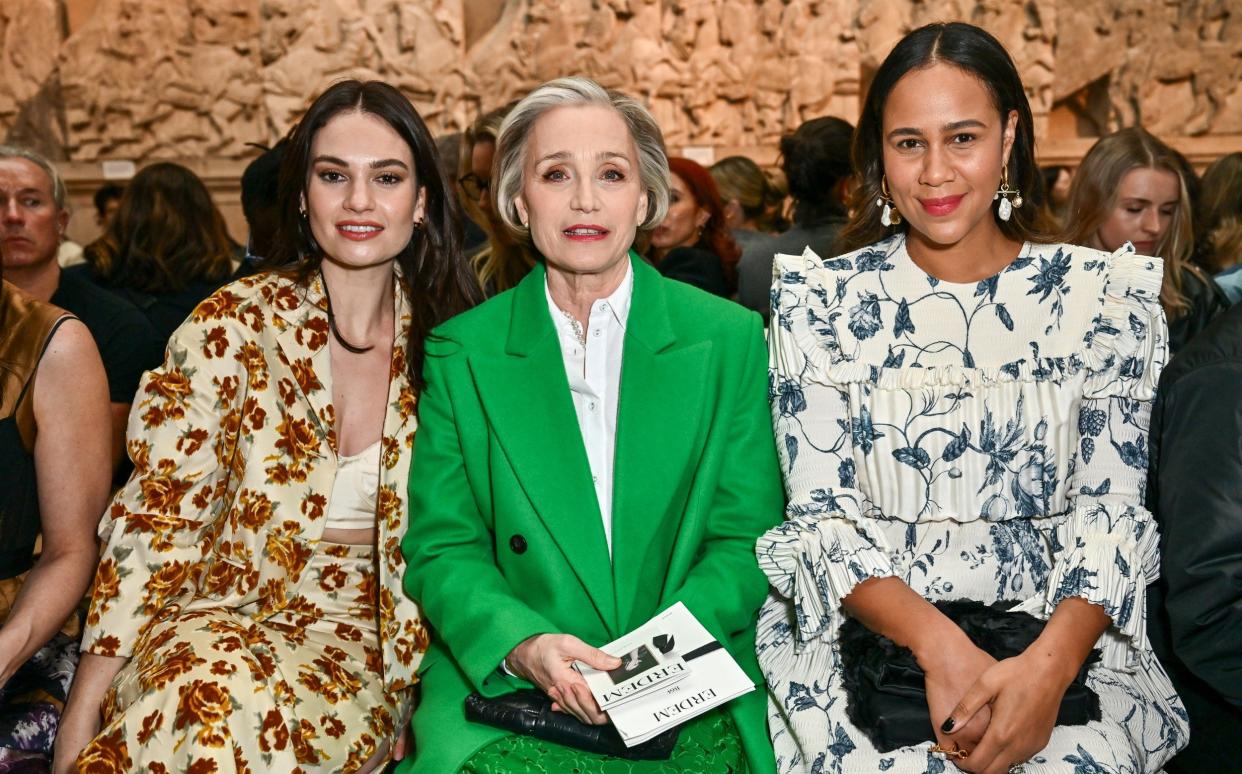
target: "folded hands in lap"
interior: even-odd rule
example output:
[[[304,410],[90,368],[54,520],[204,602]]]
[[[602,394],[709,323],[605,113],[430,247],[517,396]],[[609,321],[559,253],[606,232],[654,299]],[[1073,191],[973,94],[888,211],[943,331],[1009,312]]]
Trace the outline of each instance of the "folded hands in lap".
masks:
[[[959,768],[972,774],[1005,774],[1013,765],[1024,763],[1046,746],[1054,729],[1061,701],[1068,687],[1063,670],[1050,659],[1042,658],[1029,649],[1026,653],[996,663],[983,673],[951,711],[952,729],[942,734],[969,750],[969,757],[956,763]],[[981,739],[967,745],[958,735],[972,733],[978,717],[990,715]]]

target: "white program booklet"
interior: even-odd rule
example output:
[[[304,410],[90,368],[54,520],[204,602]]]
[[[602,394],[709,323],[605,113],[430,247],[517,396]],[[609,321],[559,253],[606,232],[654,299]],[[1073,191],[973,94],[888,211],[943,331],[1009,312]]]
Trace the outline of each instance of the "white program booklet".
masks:
[[[728,652],[698,621],[680,601],[629,634],[600,648],[606,652],[623,659],[623,666],[610,672],[596,670],[580,662],[575,663],[601,707],[607,714],[627,746],[634,746],[752,690],[755,686]]]

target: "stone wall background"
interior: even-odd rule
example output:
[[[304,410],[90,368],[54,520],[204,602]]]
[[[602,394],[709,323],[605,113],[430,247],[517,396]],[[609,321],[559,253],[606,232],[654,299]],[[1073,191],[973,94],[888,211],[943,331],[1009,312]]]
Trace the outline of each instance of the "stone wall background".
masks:
[[[338,77],[380,78],[396,84],[410,97],[435,132],[461,130],[477,115],[559,74],[583,73],[643,97],[663,126],[670,146],[718,156],[740,151],[770,163],[778,137],[809,117],[835,113],[853,121],[870,75],[902,34],[928,21],[954,19],[978,23],[993,32],[1012,52],[1029,91],[1044,159],[1073,161],[1101,133],[1140,122],[1201,161],[1242,147],[1242,0],[407,0],[6,0],[0,6],[0,137],[37,147],[62,162],[79,189],[98,182],[101,160],[193,159],[227,199],[231,177],[255,151],[248,143],[268,144],[286,132],[313,95]]]

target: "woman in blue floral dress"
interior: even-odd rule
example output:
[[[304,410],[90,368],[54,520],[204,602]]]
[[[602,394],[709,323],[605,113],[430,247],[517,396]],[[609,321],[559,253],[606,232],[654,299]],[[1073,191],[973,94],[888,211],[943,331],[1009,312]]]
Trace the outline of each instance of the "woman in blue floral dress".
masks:
[[[1146,641],[1144,587],[1158,575],[1158,534],[1143,503],[1150,404],[1165,357],[1166,326],[1159,302],[1162,262],[1124,247],[1112,253],[1043,241],[1034,206],[1021,207],[1036,178],[1031,112],[1013,62],[995,39],[970,24],[940,24],[918,29],[900,42],[876,74],[858,127],[854,152],[863,203],[842,238],[857,249],[834,258],[777,256],[773,294],[771,399],[788,498],[787,521],[759,539],[758,558],[774,588],[759,619],[758,656],[768,682],[771,730],[781,772],[863,772],[1074,772],[1132,774],[1157,771],[1188,739],[1185,711]],[[847,718],[838,633],[847,616],[912,651],[925,675],[928,708],[940,749],[966,751],[967,758],[935,752],[933,742],[882,752]],[[1047,621],[1038,639],[1019,656],[998,661],[977,647],[931,602],[953,599],[1006,603]],[[1094,648],[1101,656],[1087,671],[1087,684],[1100,698],[1101,720],[1074,726],[1055,724],[1061,697]]]

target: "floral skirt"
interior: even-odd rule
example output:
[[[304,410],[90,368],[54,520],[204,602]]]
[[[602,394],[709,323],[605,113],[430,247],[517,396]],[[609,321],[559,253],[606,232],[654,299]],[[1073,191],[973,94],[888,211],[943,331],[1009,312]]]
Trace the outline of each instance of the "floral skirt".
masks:
[[[129,663],[119,672],[105,700],[103,728],[76,761],[80,771],[355,772],[387,742],[391,742],[408,697],[386,695],[380,670],[372,547],[321,543],[297,591],[304,601],[258,623],[239,609],[208,607],[210,600],[195,600],[182,611],[153,623],[144,633]]]
[[[475,753],[459,770],[459,774],[561,774],[565,772],[576,772],[580,774],[701,774],[709,771],[715,774],[747,774],[748,768],[738,732],[732,718],[724,710],[717,710],[694,720],[682,727],[676,747],[670,759],[659,761],[634,761],[583,752],[528,736],[509,736],[492,743]]]
[[[76,611],[59,632],[14,673],[0,689],[0,774],[45,771],[50,767],[52,746],[58,727],[59,719],[78,660],[79,620]],[[0,580],[0,620],[5,619],[27,575]]]

